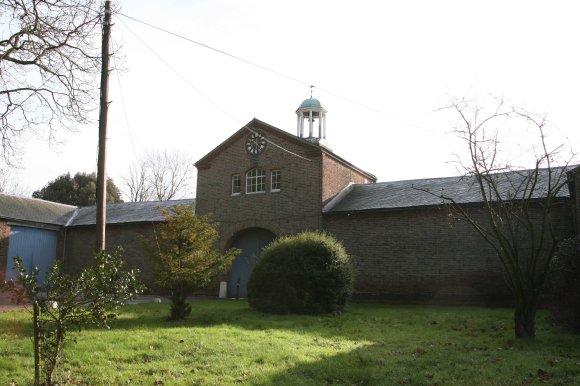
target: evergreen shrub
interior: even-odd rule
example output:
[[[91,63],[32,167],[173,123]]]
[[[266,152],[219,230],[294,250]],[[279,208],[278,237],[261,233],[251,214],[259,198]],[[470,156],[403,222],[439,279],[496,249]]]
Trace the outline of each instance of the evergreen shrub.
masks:
[[[295,235],[279,238],[262,250],[261,258],[254,269],[248,282],[248,298],[250,306],[261,311],[282,314],[294,313],[303,314],[316,314],[342,311],[351,295],[354,277],[354,273],[350,258],[341,243],[328,234],[317,232],[306,232]]]
[[[553,260],[550,275],[548,282],[548,290],[550,299],[549,304],[556,321],[576,332],[580,334],[580,235],[561,242],[557,253]]]

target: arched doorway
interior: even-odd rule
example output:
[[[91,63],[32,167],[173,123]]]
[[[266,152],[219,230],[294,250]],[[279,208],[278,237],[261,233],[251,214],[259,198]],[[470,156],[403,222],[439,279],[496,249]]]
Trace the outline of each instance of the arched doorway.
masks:
[[[240,249],[241,253],[237,256],[232,265],[230,272],[228,286],[228,297],[239,297],[243,298],[247,297],[247,283],[253,269],[258,261],[261,250],[277,236],[266,229],[258,228],[253,228],[241,232],[235,238],[232,243],[232,247]]]

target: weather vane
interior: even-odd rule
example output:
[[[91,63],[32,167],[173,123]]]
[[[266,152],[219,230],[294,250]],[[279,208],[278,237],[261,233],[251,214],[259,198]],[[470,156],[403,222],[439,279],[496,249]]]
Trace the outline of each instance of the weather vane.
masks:
[[[313,94],[312,96],[313,92],[313,88],[317,86],[314,85],[310,85],[309,88],[310,86],[311,98],[312,100]]]

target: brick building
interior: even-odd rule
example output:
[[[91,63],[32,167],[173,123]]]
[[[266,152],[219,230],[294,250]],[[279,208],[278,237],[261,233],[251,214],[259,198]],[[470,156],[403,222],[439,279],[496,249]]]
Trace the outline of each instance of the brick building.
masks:
[[[375,176],[353,165],[333,152],[326,143],[326,112],[318,100],[310,98],[304,101],[297,110],[296,136],[254,118],[195,164],[198,170],[197,199],[178,202],[113,204],[108,207],[107,245],[123,245],[130,265],[140,267],[148,278],[146,255],[142,250],[140,237],[154,237],[152,224],[162,220],[158,207],[195,202],[195,212],[201,214],[211,213],[220,224],[220,248],[238,247],[243,251],[236,259],[227,277],[230,296],[245,296],[246,283],[262,247],[276,237],[306,230],[323,230],[331,233],[343,242],[348,252],[353,256],[358,273],[354,295],[361,299],[380,301],[497,304],[510,299],[502,277],[502,270],[494,252],[469,225],[450,215],[442,200],[428,192],[445,192],[477,216],[481,199],[469,178],[451,177],[377,183]],[[64,209],[57,204],[28,199],[12,205],[21,208],[7,217],[4,207],[9,198],[0,195],[0,269],[6,269],[11,226],[44,225],[59,229],[57,256],[64,258],[66,267],[74,271],[85,265],[90,257],[94,242],[94,207]],[[559,194],[552,216],[558,237],[563,238],[578,233],[575,222],[579,214],[580,168],[570,168],[567,185]],[[14,213],[42,205],[53,206],[70,214],[63,217],[27,220]],[[540,174],[540,186],[546,183],[547,170]]]

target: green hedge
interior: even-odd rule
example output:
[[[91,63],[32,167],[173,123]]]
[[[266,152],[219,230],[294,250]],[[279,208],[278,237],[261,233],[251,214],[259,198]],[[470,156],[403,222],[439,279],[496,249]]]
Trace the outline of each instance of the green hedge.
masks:
[[[262,251],[261,258],[254,269],[248,283],[248,298],[250,306],[260,311],[284,314],[288,313],[313,314],[336,312],[343,310],[351,294],[354,276],[351,261],[342,244],[328,234],[315,232],[306,232],[295,235],[277,239]]]
[[[580,235],[572,238],[562,241],[558,251],[552,262],[551,270],[547,286],[547,290],[549,302],[549,307],[557,321],[577,333],[580,333]]]

